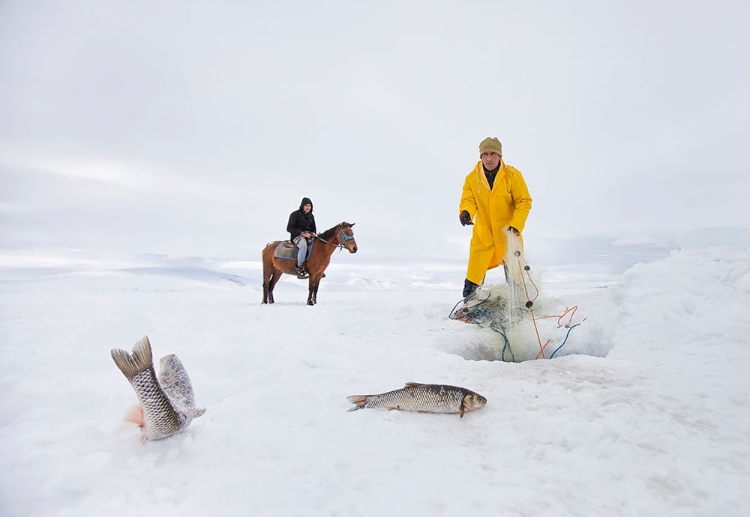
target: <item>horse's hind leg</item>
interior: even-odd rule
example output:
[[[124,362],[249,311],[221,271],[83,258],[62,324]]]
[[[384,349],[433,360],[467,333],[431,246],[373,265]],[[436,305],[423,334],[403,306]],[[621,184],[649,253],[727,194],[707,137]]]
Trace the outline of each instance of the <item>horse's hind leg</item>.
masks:
[[[267,297],[268,303],[272,304],[274,303],[273,290],[275,286],[282,274],[282,272],[278,270],[274,270],[271,275],[266,289],[267,291]]]
[[[274,303],[273,294],[273,288],[275,284],[278,279],[278,275],[275,281],[274,276],[279,272],[271,267],[267,271],[264,266],[263,277],[263,300],[261,304]]]
[[[270,247],[272,243],[268,243],[261,254],[262,264],[262,276],[263,280],[262,284],[263,290],[263,297],[262,304],[266,304],[269,303],[269,283],[274,271],[273,260],[271,255],[269,254],[271,251]],[[272,297],[270,303],[273,303]]]
[[[273,267],[266,264],[264,259],[263,270],[263,281],[262,285],[263,289],[263,297],[262,304],[266,304],[269,303],[269,297],[270,293],[269,290],[269,284],[273,274]],[[272,296],[271,297],[270,303],[273,303]]]

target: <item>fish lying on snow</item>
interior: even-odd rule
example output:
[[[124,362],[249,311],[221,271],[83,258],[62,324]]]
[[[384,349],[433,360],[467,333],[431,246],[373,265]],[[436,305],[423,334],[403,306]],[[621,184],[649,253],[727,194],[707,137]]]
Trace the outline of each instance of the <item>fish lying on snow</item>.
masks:
[[[110,351],[115,363],[130,382],[141,404],[127,415],[126,419],[139,425],[142,429],[145,440],[160,440],[171,436],[188,427],[194,418],[199,417],[205,413],[205,409],[195,407],[193,389],[188,375],[179,359],[173,354],[162,358],[158,381],[153,366],[151,345],[147,335],[134,345],[132,354],[124,350],[116,349]]]
[[[459,413],[461,419],[465,412],[480,408],[488,402],[486,398],[470,390],[461,387],[446,385],[424,384],[408,382],[404,388],[376,395],[355,395],[347,397],[347,400],[355,405],[350,411],[366,408],[381,408],[436,413]]]

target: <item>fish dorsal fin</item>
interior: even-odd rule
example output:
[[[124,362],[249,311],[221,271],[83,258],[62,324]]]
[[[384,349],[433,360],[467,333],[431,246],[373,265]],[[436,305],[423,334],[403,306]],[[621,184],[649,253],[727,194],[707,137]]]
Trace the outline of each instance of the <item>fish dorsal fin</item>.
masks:
[[[412,382],[408,382],[404,384],[406,388],[410,387],[414,387],[423,385],[423,383]]]

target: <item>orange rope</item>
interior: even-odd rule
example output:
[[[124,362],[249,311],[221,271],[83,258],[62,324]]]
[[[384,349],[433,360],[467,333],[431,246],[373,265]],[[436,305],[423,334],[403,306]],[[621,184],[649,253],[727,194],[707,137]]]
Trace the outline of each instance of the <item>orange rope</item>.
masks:
[[[547,339],[547,340],[542,348],[535,358],[535,359],[539,359],[539,358],[541,354],[542,358],[545,358],[543,351],[549,345],[551,341],[551,338]]]
[[[545,358],[544,353],[544,347],[541,342],[541,338],[539,333],[537,324],[533,309],[529,307],[532,317],[532,319],[540,348],[540,353],[536,355],[538,359],[540,354],[543,358]]]
[[[521,278],[526,296],[529,310],[531,314],[533,323],[540,349],[540,351],[536,357],[538,359],[540,355],[544,359],[544,349],[549,343],[549,339],[545,345],[542,345],[541,338],[538,328],[535,315],[533,309],[533,301],[539,296],[539,289],[533,281],[529,273],[521,263],[521,255],[519,251],[517,257],[518,265],[521,271]],[[536,291],[536,294],[533,300],[529,297],[529,290],[523,272],[525,272],[530,282],[534,287]]]
[[[570,308],[566,308],[563,314],[558,315],[554,315],[542,316],[537,319],[548,319],[557,318],[557,324],[558,328],[564,326],[567,328],[571,325],[573,317],[578,308],[577,305]],[[570,317],[568,320],[567,324],[563,325],[560,321],[570,312]]]
[[[570,317],[567,324],[566,323],[565,327],[569,327],[572,322],[573,317],[578,308],[578,306],[577,305],[570,308],[566,308],[565,312],[558,318],[558,327],[562,326],[560,322],[564,316],[570,312]]]
[[[552,338],[548,338],[544,345],[542,345],[541,337],[538,330],[537,319],[557,318],[557,322],[558,328],[562,326],[561,322],[566,315],[570,314],[568,321],[565,327],[569,328],[575,313],[578,309],[578,305],[568,308],[566,307],[565,311],[560,315],[545,316],[537,318],[534,312],[533,303],[528,307],[531,315],[540,350],[535,359],[545,358],[544,351],[546,347],[550,344]],[[528,302],[533,302],[539,297],[539,287],[534,283],[533,279],[526,268],[527,264],[522,265],[520,252],[517,256],[518,264],[521,271],[521,278],[526,296]],[[529,290],[526,284],[526,277],[535,289],[536,293],[533,299],[529,296]]]
[[[524,290],[528,301],[534,301],[539,295],[539,290],[528,272],[525,268],[528,264],[521,264],[521,255],[518,251],[517,260],[520,272],[522,271],[521,275],[521,279],[523,283]],[[524,277],[524,273],[536,290],[536,294],[533,299],[529,295],[529,291]]]

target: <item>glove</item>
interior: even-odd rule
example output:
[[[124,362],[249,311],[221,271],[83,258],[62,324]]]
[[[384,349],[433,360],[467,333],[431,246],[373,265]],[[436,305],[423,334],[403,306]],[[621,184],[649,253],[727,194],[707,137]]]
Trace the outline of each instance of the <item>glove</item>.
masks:
[[[460,221],[463,227],[464,226],[469,225],[473,225],[470,215],[468,211],[465,210],[461,212],[460,217]]]
[[[515,235],[519,235],[520,232],[515,228],[511,226],[509,226],[508,229],[508,231],[513,233]]]

